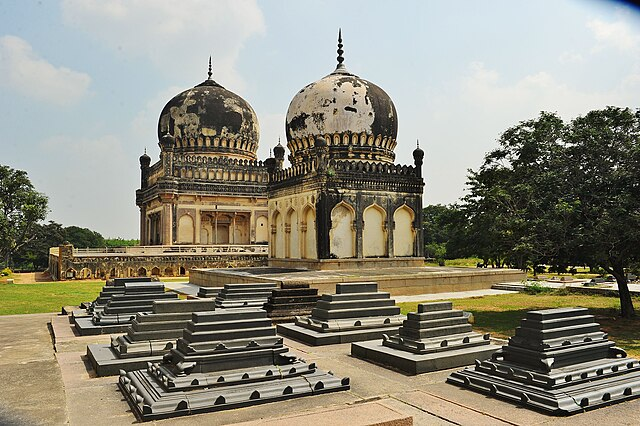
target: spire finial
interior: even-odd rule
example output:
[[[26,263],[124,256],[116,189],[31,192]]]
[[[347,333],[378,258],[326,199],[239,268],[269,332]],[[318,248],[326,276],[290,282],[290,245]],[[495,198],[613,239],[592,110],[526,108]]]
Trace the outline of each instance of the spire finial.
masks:
[[[212,76],[212,59],[211,54],[209,58],[208,75],[208,80],[211,80]]]
[[[145,156],[147,153],[147,149],[145,146],[144,151]]]
[[[421,147],[419,145],[419,139],[417,139],[416,149],[417,148]]]
[[[344,57],[341,55],[345,52],[342,50],[343,45],[342,42],[341,32],[341,28],[339,29],[338,44],[338,49],[337,51],[338,55],[337,59],[338,63],[338,68],[345,66],[343,65]]]

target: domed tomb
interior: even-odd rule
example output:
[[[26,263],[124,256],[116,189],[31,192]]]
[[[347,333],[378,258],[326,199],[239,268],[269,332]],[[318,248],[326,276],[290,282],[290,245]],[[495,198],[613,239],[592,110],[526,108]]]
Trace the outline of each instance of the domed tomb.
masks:
[[[395,107],[389,95],[380,87],[349,72],[344,65],[341,34],[338,39],[338,65],[332,73],[300,90],[293,98],[288,109],[286,119],[286,134],[291,154],[289,158],[293,165],[302,163],[313,154],[316,137],[322,136],[328,141],[330,156],[339,159],[349,159],[378,162],[393,163],[395,156],[393,151],[396,145],[397,127],[397,115]]]
[[[158,124],[158,137],[160,141],[165,134],[171,134],[175,139],[174,152],[178,153],[201,154],[219,157],[229,157],[253,160],[257,159],[257,154],[259,135],[259,126],[257,116],[249,103],[236,94],[226,89],[212,79],[211,61],[209,67],[208,79],[194,87],[175,96],[166,104],[161,113]]]

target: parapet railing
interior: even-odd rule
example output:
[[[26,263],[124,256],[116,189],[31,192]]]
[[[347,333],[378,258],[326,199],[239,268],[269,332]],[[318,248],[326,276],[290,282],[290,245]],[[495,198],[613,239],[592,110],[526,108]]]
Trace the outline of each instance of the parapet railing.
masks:
[[[74,248],[73,251],[74,256],[82,257],[85,256],[108,255],[127,255],[131,256],[138,255],[170,255],[191,254],[198,255],[202,254],[221,255],[244,254],[268,254],[268,245],[241,245],[219,244],[217,245],[164,245],[142,246],[118,247],[90,248]]]

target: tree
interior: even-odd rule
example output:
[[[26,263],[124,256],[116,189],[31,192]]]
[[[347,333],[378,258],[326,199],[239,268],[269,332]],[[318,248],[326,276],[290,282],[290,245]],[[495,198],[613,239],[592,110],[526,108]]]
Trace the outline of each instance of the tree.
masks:
[[[478,255],[491,259],[499,265],[503,262],[522,268],[546,263],[564,271],[569,265],[584,265],[605,270],[616,278],[620,296],[622,317],[631,318],[635,314],[628,288],[626,271],[640,262],[640,111],[609,107],[603,110],[593,111],[566,124],[554,114],[543,113],[536,119],[522,122],[503,133],[499,140],[499,148],[487,154],[483,164],[477,172],[471,171],[468,184],[471,193],[464,198],[462,207],[469,221],[469,241]]]
[[[444,259],[449,259],[471,255],[466,244],[466,229],[467,221],[465,215],[457,204],[447,205],[429,205],[423,208],[423,231],[426,256],[436,258],[439,263],[444,263]]]
[[[591,111],[583,117],[576,118],[567,128],[568,156],[569,160],[567,166],[574,209],[575,228],[572,238],[572,245],[588,265],[601,268],[615,277],[618,286],[623,317],[628,318],[636,316],[629,291],[626,270],[640,260],[640,110],[633,111],[628,108],[609,107],[603,110]]]
[[[48,212],[48,200],[46,196],[36,191],[29,179],[26,172],[19,170],[15,170],[7,166],[0,166],[0,262],[12,267],[13,254],[35,238],[34,228],[39,221],[44,220]]]
[[[77,248],[84,248],[105,247],[105,241],[103,237],[100,233],[91,230],[87,228],[83,228],[76,226],[69,226],[64,229],[66,240]]]
[[[52,247],[57,247],[65,241],[65,232],[62,225],[53,221],[46,224],[35,224],[33,232],[35,237],[14,254],[14,263],[17,269],[32,271],[47,269],[49,258],[49,249]]]

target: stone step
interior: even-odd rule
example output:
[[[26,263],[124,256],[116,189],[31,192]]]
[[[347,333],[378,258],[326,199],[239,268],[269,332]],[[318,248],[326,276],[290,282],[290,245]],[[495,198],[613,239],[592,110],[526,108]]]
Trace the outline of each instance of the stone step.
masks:
[[[455,334],[469,333],[472,332],[472,325],[467,323],[453,326],[436,327],[425,329],[416,329],[408,328],[404,326],[400,328],[399,334],[404,337],[405,336],[415,339],[421,339],[430,338]]]
[[[225,284],[223,290],[230,290],[251,289],[274,289],[278,288],[278,283],[234,283],[232,284]]]
[[[466,318],[462,316],[457,317],[449,318],[443,318],[424,321],[416,322],[417,321],[405,320],[402,326],[414,329],[424,329],[440,327],[460,325],[467,324],[468,322]]]
[[[130,329],[127,334],[132,333],[151,331],[155,331],[173,329],[177,328],[181,329],[185,328],[189,319],[181,319],[183,320],[167,321],[161,321],[145,323],[140,323],[135,320],[131,323]]]
[[[418,304],[418,308],[417,313],[421,313],[441,311],[451,311],[453,307],[452,302],[448,301],[442,302],[436,302],[424,303]]]
[[[377,292],[378,288],[378,284],[375,282],[362,282],[358,283],[336,283],[336,294],[364,293],[372,293]]]
[[[352,318],[354,319],[372,317],[389,316],[400,315],[400,308],[394,305],[395,306],[381,307],[365,307],[361,308],[330,310],[332,311],[323,310],[316,308],[312,311],[312,317],[320,320],[341,319]]]
[[[389,299],[376,299],[372,300],[364,300],[342,301],[335,301],[331,302],[323,301],[322,300],[318,301],[316,307],[320,310],[330,310],[328,311],[339,310],[354,309],[371,307],[370,308],[382,307],[395,306],[394,300]]]
[[[221,310],[223,311],[199,312],[192,313],[192,321],[195,323],[204,323],[218,321],[233,321],[247,319],[261,319],[266,318],[266,312],[260,309],[250,308],[252,309],[237,309],[229,311]]]
[[[215,304],[213,301],[203,300],[162,300],[154,302],[154,313],[189,313],[199,311],[210,311],[215,309]]]
[[[448,311],[438,311],[432,312],[418,313],[412,312],[407,314],[407,320],[419,322],[433,320],[443,318],[451,318],[464,317],[464,312],[460,310],[452,310]]]
[[[312,296],[302,296],[294,297],[290,296],[280,297],[270,297],[267,301],[268,304],[277,305],[297,303],[310,303],[315,305],[317,301],[317,296],[310,295]]]
[[[260,319],[252,319],[229,321],[220,321],[204,323],[196,323],[190,322],[185,325],[185,329],[195,332],[202,332],[231,329],[243,329],[265,327],[271,327],[271,321],[267,318],[262,318]]]
[[[524,318],[521,322],[520,328],[526,329],[545,330],[556,328],[562,328],[577,325],[595,323],[595,319],[593,315],[579,315],[581,316],[566,317],[553,319],[542,321],[534,321]]]
[[[272,290],[272,296],[275,297],[304,296],[317,296],[317,289],[305,288],[300,288],[298,289],[276,289]]]
[[[564,318],[576,316],[588,315],[589,311],[585,308],[555,308],[557,309],[552,309],[537,311],[531,311],[527,312],[525,318],[534,321],[539,321],[555,319],[560,318]]]
[[[538,341],[554,339],[582,334],[594,333],[600,331],[599,323],[589,323],[587,324],[580,324],[567,327],[555,328],[548,330],[538,330],[527,328],[516,328],[516,332],[515,335],[524,338],[531,340]]]
[[[331,302],[334,301],[362,300],[388,299],[390,299],[390,293],[384,292],[377,292],[373,293],[364,293],[342,294],[323,294],[320,300]]]
[[[276,334],[275,328],[271,327],[264,327],[241,329],[233,329],[217,330],[202,332],[193,332],[187,329],[183,330],[183,340],[190,342],[204,342],[215,341],[238,340],[242,339],[249,340],[259,337],[266,337],[275,336]]]

